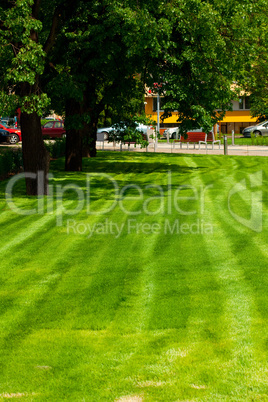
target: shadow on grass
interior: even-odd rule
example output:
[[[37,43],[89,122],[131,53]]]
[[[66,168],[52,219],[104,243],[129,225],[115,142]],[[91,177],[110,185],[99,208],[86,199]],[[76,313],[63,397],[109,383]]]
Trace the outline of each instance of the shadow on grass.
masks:
[[[168,172],[174,173],[176,183],[171,185],[169,188],[178,187],[180,184],[180,176],[187,175],[187,177],[193,173],[202,170],[206,171],[209,167],[196,167],[186,166],[183,159],[186,155],[176,154],[165,154],[113,152],[98,152],[97,158],[85,158],[83,161],[83,172],[64,172],[64,157],[51,162],[50,171],[52,177],[49,181],[55,192],[56,185],[62,188],[69,186],[75,186],[85,192],[87,188],[87,174],[97,173],[96,178],[91,177],[90,189],[94,198],[101,198],[102,194],[106,194],[106,199],[114,196],[114,183],[107,177],[101,176],[102,173],[109,175],[111,179],[115,180],[119,188],[123,187],[130,184],[135,184],[145,186],[158,183],[157,184],[162,186],[164,192],[168,189],[167,178]],[[25,184],[23,179],[17,182],[13,190],[12,196],[34,201],[35,197],[26,195]],[[4,200],[6,187],[8,180],[4,180],[0,185],[0,200]],[[64,191],[64,198],[69,199],[73,199],[75,192],[71,189]],[[194,155],[195,158],[201,155]],[[161,178],[159,183],[159,173]]]

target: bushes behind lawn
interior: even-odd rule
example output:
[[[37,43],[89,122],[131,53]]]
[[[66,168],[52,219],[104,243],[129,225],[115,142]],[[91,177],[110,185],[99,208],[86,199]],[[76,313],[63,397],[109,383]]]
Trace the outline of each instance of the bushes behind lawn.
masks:
[[[23,170],[23,166],[22,149],[10,149],[2,148],[0,152],[0,179],[3,179],[7,177],[11,174],[17,173]],[[51,158],[55,159],[64,156],[65,152],[65,143],[66,143],[65,139],[57,139],[54,141],[49,141],[45,143],[45,145],[51,156]]]
[[[251,136],[251,145],[255,145],[266,146],[268,145],[268,137],[259,136],[255,136],[255,135],[252,131]]]
[[[51,156],[51,158],[56,159],[65,155],[65,148],[66,142],[65,138],[57,138],[54,140],[50,140],[44,143]]]
[[[2,179],[6,177],[10,174],[17,173],[21,171],[23,167],[22,153],[21,149],[17,150],[9,150],[3,149],[3,150],[0,154],[0,178]]]

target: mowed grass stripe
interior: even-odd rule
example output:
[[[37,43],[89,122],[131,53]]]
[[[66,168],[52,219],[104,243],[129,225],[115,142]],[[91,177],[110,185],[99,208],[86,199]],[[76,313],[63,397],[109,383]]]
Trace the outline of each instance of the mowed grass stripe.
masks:
[[[265,375],[257,376],[256,373],[259,370],[258,365],[262,363],[267,364],[267,355],[263,352],[266,348],[267,320],[268,315],[266,295],[267,296],[268,281],[267,268],[268,261],[267,234],[267,202],[265,196],[266,189],[265,184],[265,175],[264,177],[263,186],[256,189],[262,189],[263,193],[262,211],[263,219],[263,227],[260,233],[253,230],[236,221],[230,213],[220,214],[220,210],[216,211],[220,216],[221,222],[221,227],[228,236],[230,240],[231,251],[236,256],[237,264],[240,268],[243,276],[243,280],[250,288],[251,292],[252,304],[254,307],[253,317],[249,320],[249,325],[252,339],[254,339],[254,351],[253,355],[255,360],[251,361],[252,369],[252,383],[257,382],[260,386],[264,386],[265,382]],[[236,201],[240,208],[236,209],[237,214],[243,216],[248,219],[250,219],[252,204],[252,200],[250,193],[240,192],[237,197]],[[230,179],[229,187],[236,185],[235,172],[234,177]],[[259,208],[259,205],[254,204],[253,207]],[[231,208],[236,208],[234,203]],[[245,175],[246,179],[248,180],[248,175]],[[257,168],[259,171],[259,164]]]
[[[233,247],[234,239],[233,233],[239,234],[239,231],[235,231],[234,224],[227,229],[225,224],[217,228],[216,236],[217,240],[207,237],[207,251],[210,255],[209,260],[212,265],[214,262],[218,275],[218,286],[224,289],[225,297],[224,314],[221,321],[226,323],[222,328],[224,336],[228,346],[226,350],[226,364],[223,370],[225,379],[221,381],[225,384],[227,392],[231,392],[230,383],[231,370],[235,369],[241,379],[247,378],[247,381],[238,385],[237,390],[241,395],[246,394],[250,394],[251,388],[256,382],[259,361],[259,357],[256,351],[259,347],[256,343],[256,329],[255,325],[259,320],[259,314],[256,308],[254,287],[245,275],[246,266],[251,263],[247,260],[239,258]],[[226,220],[226,215],[222,214],[221,210],[211,204],[212,209],[216,217],[222,222]],[[244,208],[250,208],[250,200],[243,198],[242,204]],[[235,178],[228,176],[228,185],[236,182]],[[258,331],[263,330],[259,326]],[[202,180],[201,175],[198,179]],[[223,185],[223,189],[227,187]],[[221,246],[218,246],[218,241]],[[252,261],[253,265],[254,256]]]
[[[185,157],[183,162],[195,168],[195,173],[185,178],[184,185],[192,186],[190,191],[186,194],[190,199],[181,200],[180,205],[180,210],[191,213],[193,215],[184,215],[178,214],[177,216],[181,221],[181,226],[188,223],[189,227],[188,232],[173,236],[172,242],[173,252],[177,249],[177,260],[174,259],[174,270],[173,275],[178,278],[178,296],[180,308],[176,313],[188,318],[185,321],[185,339],[179,339],[183,342],[188,338],[192,343],[191,349],[196,344],[200,347],[200,341],[216,340],[221,337],[220,323],[223,312],[223,302],[217,280],[217,275],[214,271],[214,266],[207,264],[208,256],[206,250],[206,241],[212,234],[202,233],[202,227],[200,223],[204,218],[200,204],[202,200],[203,182],[196,180],[197,174],[205,176],[210,174],[208,170],[199,169],[199,167],[196,163],[190,164],[191,158]],[[172,248],[167,248],[165,258],[172,262],[171,256]],[[198,198],[193,200],[193,189],[198,194]],[[167,289],[173,288],[168,283]],[[184,304],[180,303],[184,300]]]
[[[5,264],[2,263],[1,275],[2,279],[1,294],[1,312],[6,312],[1,317],[1,326],[2,330],[1,334],[5,337],[6,329],[8,333],[16,327],[15,332],[22,333],[25,329],[26,323],[29,331],[34,322],[39,324],[44,322],[45,316],[42,316],[42,312],[40,306],[47,303],[47,298],[49,298],[49,293],[53,293],[65,275],[73,265],[74,259],[79,267],[79,261],[75,256],[76,251],[75,244],[80,240],[79,236],[68,236],[65,229],[57,226],[53,215],[49,214],[35,220],[27,231],[28,237],[34,237],[34,241],[31,242],[25,234],[25,230],[18,235],[15,241],[9,243],[10,248],[20,245],[21,249],[24,253],[12,253],[9,259],[4,260]],[[49,309],[55,320],[58,316],[58,311]],[[29,217],[24,217],[26,221]],[[57,251],[55,254],[55,247]]]
[[[96,235],[89,239],[85,236],[71,234],[71,236],[77,238],[76,247],[72,251],[75,256],[72,260],[72,267],[69,267],[68,273],[61,281],[59,288],[53,291],[53,299],[47,304],[53,307],[50,315],[48,310],[42,315],[47,318],[47,322],[43,321],[44,325],[53,326],[55,320],[63,326],[78,328],[87,328],[100,329],[105,327],[112,318],[115,311],[122,301],[122,286],[124,279],[128,272],[128,266],[133,260],[133,251],[139,253],[131,236],[127,239],[121,238],[117,241],[113,236],[108,234],[107,236]],[[117,223],[121,225],[127,217],[124,215],[120,216],[116,210]],[[65,303],[57,307],[63,297],[66,297]],[[57,309],[57,316],[53,315],[54,308]],[[104,318],[104,312],[107,316],[108,322]],[[109,219],[113,218],[110,214]],[[117,245],[114,248],[112,244]],[[99,253],[95,252],[99,249]]]
[[[180,200],[179,207],[179,211],[175,206],[175,192],[183,185],[191,185],[191,179],[195,174],[195,172],[189,175],[187,179],[176,174],[176,172],[172,172],[172,214],[166,216],[169,226],[164,234],[162,244],[158,244],[154,251],[154,254],[157,261],[155,265],[156,289],[156,296],[153,301],[153,312],[150,324],[150,329],[165,329],[176,328],[186,332],[190,323],[190,316],[195,307],[195,299],[197,297],[196,279],[199,278],[199,285],[202,289],[202,265],[206,260],[206,256],[201,254],[203,238],[197,234],[191,235],[190,231],[182,232],[182,226],[190,227],[196,224],[197,215],[187,215],[193,212],[199,206],[194,202],[190,206],[188,199]],[[185,196],[193,197],[191,191],[184,190],[180,193],[180,197]],[[200,253],[200,259],[197,264],[196,257]],[[184,165],[184,159],[181,159],[182,164]],[[169,228],[174,228],[173,233]],[[203,296],[207,297],[205,291]]]
[[[165,220],[168,216],[163,215],[160,221],[160,231],[154,235],[147,236],[143,235],[137,236],[137,248],[135,248],[132,265],[135,266],[135,257],[137,254],[137,262],[142,269],[143,273],[141,278],[144,283],[140,290],[141,292],[140,299],[135,292],[137,292],[135,280],[132,287],[134,295],[131,299],[138,301],[140,307],[144,307],[142,316],[147,316],[148,328],[152,329],[185,327],[189,307],[186,302],[188,290],[185,290],[184,282],[181,278],[179,256],[171,261],[167,259],[170,252],[166,253],[166,248],[167,241],[179,250],[181,241],[180,236],[175,236],[170,233],[165,234],[164,228]],[[124,309],[131,306],[127,296],[122,307]],[[123,323],[131,321],[132,313],[125,318],[123,316]],[[141,322],[136,315],[133,327]],[[158,176],[156,173],[152,179],[152,183],[157,182]],[[176,215],[169,216],[172,226]],[[172,184],[175,186],[181,184],[181,176],[179,176],[179,182]],[[155,217],[152,217],[150,222],[154,223]],[[178,180],[175,174],[174,181]],[[182,278],[185,273],[183,268]],[[150,221],[146,216],[146,222]],[[158,263],[153,262],[154,258]]]
[[[231,400],[236,401],[267,400],[267,375],[265,333],[259,330],[262,317],[251,298],[258,290],[250,279],[252,263],[259,251],[252,248],[250,232],[239,233],[248,244],[248,263],[244,268],[243,252],[239,253],[239,239],[230,222],[223,219],[227,212],[224,192],[228,185],[226,174],[230,166],[234,167],[229,158],[179,156],[157,155],[149,158],[153,162],[145,175],[149,157],[118,154],[114,157],[104,154],[100,161],[86,162],[100,171],[103,167],[112,174],[112,165],[117,158],[124,162],[115,167],[117,180],[123,185],[133,181],[140,184],[158,183],[165,188],[167,166],[172,170],[173,185],[172,194],[181,183],[200,187],[213,182],[214,186],[208,189],[205,198],[207,209],[200,215],[199,198],[189,206],[186,199],[180,201],[181,210],[187,211],[197,209],[197,214],[182,217],[174,210],[170,216],[171,221],[180,219],[181,223],[193,224],[200,217],[213,224],[214,235],[162,233],[147,235],[133,231],[117,239],[112,235],[94,235],[88,239],[87,234],[66,233],[66,216],[61,228],[51,228],[45,235],[41,230],[34,253],[34,244],[25,243],[20,254],[22,261],[17,258],[18,270],[33,274],[40,264],[39,279],[41,297],[28,312],[26,319],[18,323],[22,333],[13,328],[6,339],[5,348],[1,357],[1,377],[0,394],[25,394],[24,398],[40,400],[119,400],[122,396],[155,401],[189,400],[204,401]],[[136,218],[138,223],[164,222],[167,216],[163,213],[153,217],[142,214]],[[88,216],[82,210],[76,218],[79,223],[101,223],[103,218]],[[116,208],[107,215],[108,219],[122,223],[129,219]],[[139,208],[141,200],[125,200],[128,209],[134,211]],[[38,285],[37,276],[29,277],[24,283],[29,294],[34,283]],[[14,279],[14,293],[13,308],[16,307],[16,289],[24,290],[22,284]],[[266,268],[257,260],[260,275]],[[189,196],[193,195],[189,189],[180,193]],[[236,299],[243,314],[236,312]],[[263,309],[267,299],[263,293]],[[32,252],[33,270],[29,259]],[[226,258],[225,251],[231,256],[230,261]],[[42,286],[49,289],[42,294]],[[125,162],[128,173],[124,174]],[[249,330],[246,334],[247,318]],[[250,161],[249,170],[254,165]],[[226,162],[223,168],[221,159]]]

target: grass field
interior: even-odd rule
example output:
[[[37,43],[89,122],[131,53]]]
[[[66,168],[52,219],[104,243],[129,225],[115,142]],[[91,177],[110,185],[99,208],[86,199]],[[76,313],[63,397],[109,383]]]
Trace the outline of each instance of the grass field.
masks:
[[[253,139],[244,137],[240,134],[236,134],[235,136],[234,143],[235,146],[239,146],[243,145],[250,146],[267,146],[268,144],[268,138],[267,136],[254,138]],[[232,145],[232,136],[228,133],[227,139],[228,145]],[[224,136],[222,133],[221,138],[221,144],[225,143],[224,142],[223,137]],[[160,139],[159,142],[163,142],[165,143],[168,141],[165,139]],[[171,139],[170,138],[170,143],[171,143],[175,140]]]
[[[268,166],[266,157],[243,157],[99,152],[97,159],[84,160],[84,173],[65,173],[63,159],[52,162],[51,196],[43,203],[25,195],[23,181],[18,181],[12,190],[12,198],[5,200],[7,181],[1,183],[0,218],[1,229],[0,294],[0,400],[18,399],[28,401],[118,401],[122,402],[161,401],[268,401],[268,274],[267,215],[268,205],[267,188]]]

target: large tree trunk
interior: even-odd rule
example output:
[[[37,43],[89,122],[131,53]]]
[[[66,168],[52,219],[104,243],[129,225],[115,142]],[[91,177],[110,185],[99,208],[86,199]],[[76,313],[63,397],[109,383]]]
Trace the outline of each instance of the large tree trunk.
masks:
[[[84,115],[89,116],[91,122],[85,123],[82,131],[83,141],[83,156],[90,157],[96,157],[97,151],[96,147],[97,131],[97,126],[100,114],[104,108],[103,103],[98,101],[96,94],[96,90],[94,86],[88,85],[84,94],[82,106]]]
[[[30,114],[22,112],[20,118],[22,138],[23,159],[26,184],[26,190],[28,195],[44,195],[48,194],[48,177],[50,157],[48,152],[44,145],[40,118],[35,112]]]
[[[82,130],[83,140],[83,156],[88,157],[96,157],[97,151],[96,147],[97,129],[97,122],[93,120],[92,124],[84,124],[83,131]]]
[[[81,130],[75,128],[75,124],[74,119],[78,120],[76,124],[79,124],[79,118],[81,118],[81,108],[80,103],[73,99],[68,99],[66,102],[66,109],[65,107],[66,115],[66,120],[69,121],[69,129],[67,124],[66,137],[66,142],[65,165],[65,171],[82,171],[82,139]]]

